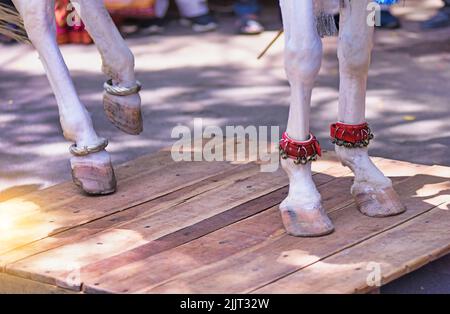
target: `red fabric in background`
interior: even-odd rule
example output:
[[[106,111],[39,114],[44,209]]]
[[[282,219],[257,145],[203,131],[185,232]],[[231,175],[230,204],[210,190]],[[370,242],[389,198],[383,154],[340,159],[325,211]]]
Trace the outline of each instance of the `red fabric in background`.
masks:
[[[86,30],[83,22],[77,26],[72,26],[68,25],[68,18],[70,14],[77,14],[73,11],[68,11],[70,0],[56,0],[55,8],[57,37],[58,44],[66,44],[70,43],[83,44],[91,44],[93,41]],[[120,24],[123,19],[130,18],[138,18],[146,19],[155,17],[154,0],[105,0],[105,5],[116,23]]]
[[[57,31],[57,40],[58,44],[66,44],[70,43],[81,44],[91,44],[93,41],[86,30],[82,21],[80,25],[69,26],[68,20],[69,14],[77,14],[73,11],[68,11],[68,7],[71,2],[68,0],[57,0],[55,6],[56,27]]]

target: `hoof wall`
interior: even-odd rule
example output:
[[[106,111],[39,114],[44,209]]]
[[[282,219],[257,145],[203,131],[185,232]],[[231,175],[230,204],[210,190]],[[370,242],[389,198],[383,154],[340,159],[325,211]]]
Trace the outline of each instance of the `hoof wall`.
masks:
[[[85,192],[90,195],[106,195],[114,193],[116,190],[117,185],[114,170],[107,154],[107,158],[106,162],[100,161],[92,160],[91,156],[83,157],[73,157],[71,160],[73,182]],[[101,154],[106,152],[96,153]]]
[[[141,110],[141,100],[139,95],[135,94],[127,96],[117,96],[111,95],[105,92],[103,102],[106,115],[113,125],[114,125],[119,129],[127,134],[136,135],[140,134],[143,130],[143,122]]]
[[[288,234],[299,237],[317,237],[327,235],[334,231],[334,227],[331,221],[325,212],[323,208],[308,210],[297,209],[286,206],[280,207],[283,223]]]
[[[360,193],[355,194],[355,201],[358,208],[360,212],[367,216],[372,217],[386,217],[398,215],[404,213],[406,209],[401,202],[398,195],[392,187],[388,187],[380,190],[367,191]]]

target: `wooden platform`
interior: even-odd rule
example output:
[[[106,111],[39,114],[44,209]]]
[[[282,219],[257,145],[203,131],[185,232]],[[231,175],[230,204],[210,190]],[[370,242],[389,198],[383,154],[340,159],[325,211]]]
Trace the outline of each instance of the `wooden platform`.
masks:
[[[93,198],[84,196],[69,182],[45,190],[5,199],[0,204],[0,292],[101,293],[263,293],[370,292],[376,289],[377,274],[381,275],[381,284],[385,284],[450,252],[450,168],[439,166],[424,166],[403,162],[374,158],[375,162],[393,181],[408,211],[401,216],[379,219],[365,217],[358,212],[349,193],[352,180],[350,172],[336,161],[335,156],[329,153],[314,165],[315,179],[337,231],[331,235],[319,238],[297,238],[289,236],[284,231],[277,207],[287,193],[287,178],[282,170],[272,173],[261,173],[258,163],[198,162],[173,162],[169,151],[162,151],[118,167],[119,192],[111,196]]]

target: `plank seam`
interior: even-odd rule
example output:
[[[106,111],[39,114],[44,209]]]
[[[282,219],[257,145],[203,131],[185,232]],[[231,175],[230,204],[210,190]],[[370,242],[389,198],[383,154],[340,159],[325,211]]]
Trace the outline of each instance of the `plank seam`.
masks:
[[[243,218],[212,231],[197,237],[185,243],[175,246],[170,249],[175,249],[190,242],[201,238],[210,234],[221,230],[227,227],[236,223],[244,221],[250,219],[255,216],[263,213],[268,210],[275,208],[281,203],[277,201],[277,203],[266,208],[249,216]],[[330,184],[334,181],[351,172],[351,171],[347,172],[340,177],[332,177],[332,179],[321,184],[317,185],[317,187],[323,187]],[[180,274],[163,281],[163,282],[157,284],[152,287],[153,288],[160,286],[177,279],[181,274]],[[349,207],[353,204],[349,204],[341,208],[336,208],[329,212],[326,212],[329,214],[337,211],[342,210],[347,207]],[[286,235],[283,232],[283,234],[272,236],[271,240],[275,241],[281,238]],[[254,249],[264,245],[263,243],[254,246]],[[275,193],[275,192],[285,188],[289,185],[287,185],[285,187],[280,188],[280,189],[270,193]],[[206,267],[216,264],[214,263],[210,265],[206,265]],[[234,254],[227,257],[228,258],[236,254]],[[253,200],[248,202],[256,201],[256,199]],[[193,226],[193,225],[186,227],[187,228]],[[147,286],[144,290],[149,288]],[[260,196],[263,197],[265,196]]]
[[[189,239],[189,240],[178,244],[167,250],[175,249],[188,243],[199,239],[213,233],[225,228],[233,224],[241,222],[254,216],[262,213],[278,205],[279,203],[265,207],[261,210],[246,217],[243,217],[231,222],[221,226],[221,227],[216,229]],[[268,194],[246,202],[234,207],[227,211],[233,210],[235,208],[255,201],[258,199],[268,195]],[[181,229],[177,230],[177,232],[181,232],[185,229],[191,228],[196,225],[192,224]],[[287,187],[286,185],[270,193],[270,194],[279,192]],[[160,237],[153,241],[158,241],[164,238],[165,236]],[[82,287],[81,291],[85,291],[84,290],[85,283],[82,283]],[[209,218],[213,218],[222,214],[220,213]],[[158,254],[163,252],[159,252]]]
[[[114,215],[116,214],[144,204],[153,200],[155,200],[188,187],[192,186],[202,181],[215,176],[219,174],[213,174],[213,175],[203,178],[190,185],[185,186],[167,193],[160,195],[154,199],[147,200],[142,202],[108,214],[106,215],[81,224],[64,229],[56,233],[48,235],[50,236],[59,234],[85,225]],[[230,225],[252,217],[275,206],[275,205],[266,207],[262,210],[245,217],[240,218],[231,223],[224,225],[217,229],[191,239],[190,241],[197,239],[224,228]],[[207,190],[182,200],[172,206],[176,206],[186,202],[191,199],[227,184],[226,183]],[[44,250],[34,254],[32,254],[7,264],[7,266],[25,259],[48,251],[56,248],[60,246],[56,246],[48,250]],[[352,172],[349,169],[347,172],[334,177],[330,180],[321,184],[320,186],[325,185]],[[100,230],[89,235],[89,237],[105,230],[111,229],[129,222],[123,222],[103,230]],[[325,169],[320,172],[315,172],[314,175],[324,173],[329,169],[336,167],[332,166]],[[287,185],[285,185],[269,193],[274,193],[282,189],[286,188]],[[244,203],[245,204],[252,202],[264,196],[260,196]],[[23,245],[24,246],[45,239],[42,238]],[[342,209],[339,207],[333,209],[332,212]],[[183,229],[191,227],[196,224],[184,227]],[[173,247],[175,248],[184,244],[183,243]],[[240,205],[237,205],[228,210],[231,210]],[[138,219],[141,219],[146,216],[144,215]],[[12,251],[19,248],[17,248],[10,250]],[[345,204],[344,206],[341,208],[345,208]]]
[[[158,196],[157,198],[147,201],[143,203],[130,206],[125,209],[114,212],[101,217],[96,218],[90,221],[62,230],[58,232],[52,233],[45,237],[28,243],[21,246],[13,249],[2,254],[7,254],[12,251],[19,250],[23,247],[35,243],[52,236],[58,235],[65,232],[93,223],[99,220],[106,219],[111,216],[122,212],[142,205],[168,195],[177,192],[176,190],[165,195]],[[61,244],[63,245],[53,247],[39,252],[28,255],[25,257],[18,259],[6,264],[1,268],[0,267],[0,272],[7,273],[7,267],[13,264],[21,261],[30,257],[44,253],[57,248],[67,244]],[[187,199],[183,199],[172,205],[177,206],[182,204],[195,197],[211,191],[217,188],[222,186],[221,184],[210,189],[201,192],[193,196],[189,196]],[[136,218],[130,221],[121,222],[110,227],[100,230],[89,235],[90,236],[95,235],[102,232],[116,228],[135,220],[139,218]],[[181,190],[188,187],[184,187],[179,190]],[[145,216],[139,217],[144,218]]]
[[[252,293],[267,286],[287,277],[315,264],[331,257],[344,251],[361,244],[373,238],[377,237],[383,233],[387,232],[396,228],[419,217],[420,216],[429,212],[443,204],[444,204],[448,201],[444,201],[429,209],[419,213],[404,220],[398,223],[384,229],[378,232],[376,232],[369,236],[363,238],[353,243],[343,247],[321,258],[316,261],[300,267],[294,271],[290,272],[287,274],[283,275],[276,279],[262,285],[256,288],[253,288],[245,293]]]
[[[31,244],[38,242],[49,237],[57,235],[97,221],[131,209],[159,199],[174,193],[176,193],[193,186],[203,181],[208,180],[216,176],[226,173],[231,170],[225,170],[227,171],[220,172],[204,178],[189,185],[183,186],[177,189],[158,195],[151,199],[138,203],[129,205],[123,208],[98,217],[80,224],[67,227],[61,229],[54,233],[50,233],[44,237],[40,238],[6,251],[1,253],[0,255],[6,255],[12,251],[19,250],[24,247]],[[208,192],[227,184],[226,180],[223,184],[215,186],[212,188],[205,191],[200,192],[198,195]],[[125,223],[129,223],[130,221],[122,222],[113,226],[115,227],[119,226]],[[180,203],[175,203],[174,206],[178,206],[184,202],[184,199],[179,202]],[[0,267],[0,272],[4,272],[5,266]],[[111,229],[114,227],[110,227],[98,232]],[[35,254],[43,253],[49,250],[45,250]],[[138,218],[141,219],[147,216],[144,215]],[[193,199],[196,195],[188,197]],[[12,262],[14,263],[19,261],[19,260]],[[131,221],[137,220],[136,218]],[[33,254],[29,256],[36,255]],[[8,263],[9,265],[13,263]],[[30,256],[24,257],[26,258]]]
[[[394,271],[392,271],[387,275],[383,275],[381,279],[382,281],[380,288],[385,285],[403,276],[415,271],[436,260],[450,253],[450,244],[443,249],[438,249],[431,253],[426,255],[430,258],[426,262],[413,265],[407,265],[402,269],[399,270],[398,274],[394,274],[393,275]],[[369,293],[366,291],[373,287],[365,287],[361,289],[356,288],[354,293]]]
[[[49,237],[57,235],[89,224],[109,217],[125,211],[159,199],[174,193],[182,191],[182,190],[193,186],[201,182],[230,171],[230,169],[205,178],[188,186],[184,186],[178,189],[156,197],[156,198],[148,200],[138,204],[132,205],[120,210],[113,212],[78,225],[69,227],[65,229],[58,230],[58,232],[51,233],[44,237],[27,243],[4,252],[0,255],[6,255],[11,252],[40,241]],[[223,184],[215,186],[213,188],[200,192],[199,194],[193,195],[174,204],[171,206],[178,206],[198,196],[224,186],[230,182],[224,181]],[[128,221],[119,223],[93,233],[88,236],[92,236],[104,231],[119,227],[119,226],[147,217],[147,215],[143,215]],[[31,254],[27,256],[6,264],[9,265],[21,261],[24,259],[52,250],[61,246],[55,246],[55,247]],[[275,190],[269,193],[273,193],[287,187],[288,183]],[[254,201],[265,196],[263,195],[246,202],[244,204]],[[320,185],[324,185],[340,177],[332,177],[334,178]],[[341,175],[344,176],[352,172],[350,170]],[[314,172],[313,175],[321,174],[323,172]],[[253,174],[245,177],[246,179],[254,175]],[[242,205],[241,204],[229,209],[231,210],[236,207]],[[0,272],[5,268],[6,267],[1,267]],[[325,171],[333,167],[329,167],[324,170]],[[237,167],[242,167],[246,165],[241,165]],[[191,227],[188,226],[184,228]],[[151,214],[157,213],[155,212]]]
[[[221,230],[233,224],[241,222],[251,218],[277,206],[278,202],[277,203],[267,207],[260,211],[254,213],[246,217],[243,217],[231,223],[221,226],[221,227],[203,234],[191,239],[187,242],[181,243],[166,250],[171,250],[186,244],[187,243],[201,238],[210,234]],[[334,176],[329,180],[317,186],[322,187],[329,184],[335,180],[343,177],[353,172],[349,170],[344,172],[338,176]],[[345,203],[341,206],[332,208],[328,213],[330,214],[337,211],[342,210],[355,204],[353,198],[349,203]],[[394,185],[400,185],[406,181],[411,180],[411,176],[404,176],[404,178],[394,183]],[[166,280],[161,283],[156,284],[154,287],[157,287],[173,280],[179,276],[175,276]],[[332,166],[314,174],[319,174],[326,173],[330,169],[336,166]],[[249,201],[242,204],[250,203],[264,196],[262,196]],[[186,228],[180,229],[181,230],[195,226],[195,224],[184,227]],[[386,159],[376,158],[377,162],[382,161]],[[272,240],[282,237],[282,235],[272,238]],[[275,193],[284,187],[269,193]],[[284,188],[288,186],[287,184]],[[162,253],[159,252],[155,254]],[[233,207],[231,210],[236,207]],[[210,218],[217,216],[216,215]]]
[[[278,201],[268,206],[264,206],[262,210],[255,212],[245,217],[240,218],[236,220],[221,226],[216,229],[195,237],[191,238],[187,241],[178,244],[168,249],[169,250],[175,249],[192,241],[194,241],[210,234],[221,230],[229,226],[251,218],[262,213],[279,205],[281,203]],[[215,215],[208,218],[209,219],[213,219],[213,218],[221,215],[245,204],[249,204],[269,195],[274,194],[288,187],[290,185],[287,184],[275,190],[274,190],[269,193],[255,198],[235,206],[224,212]],[[352,173],[353,172],[349,169],[338,176],[332,176],[329,180],[317,185],[317,187],[325,186],[342,177]],[[313,176],[319,174],[326,173],[327,170],[334,168],[334,165],[323,170],[323,172],[313,172]],[[194,227],[197,224],[192,224],[176,231],[173,233],[182,231],[182,230]],[[168,234],[154,240],[152,241],[157,241],[171,234]],[[81,286],[85,285],[83,282]],[[162,253],[159,252],[155,254]]]
[[[241,218],[235,221],[216,229],[206,233],[198,236],[184,243],[181,243],[169,249],[172,249],[178,247],[191,241],[202,237],[208,234],[215,232],[228,226],[235,223],[253,216],[277,205],[280,202],[276,202],[274,205],[268,206],[263,209],[257,213],[252,214],[246,217]],[[24,277],[17,274],[13,272],[9,272],[7,268],[14,264],[30,257],[55,249],[60,246],[52,248],[48,250],[41,251],[37,253],[29,255],[25,257],[15,261],[7,264],[6,273],[15,275],[21,278]],[[227,212],[235,208],[249,203],[254,202],[261,198],[266,197],[268,194],[264,194],[241,204],[235,206],[226,211]],[[101,232],[111,229],[116,228],[121,225],[129,223],[131,221],[127,221],[115,225],[110,227],[106,229],[99,230],[99,231],[89,235],[89,237]],[[55,283],[57,287],[62,287],[66,289],[71,289],[74,291],[82,291],[83,282],[79,287],[69,287],[58,285],[58,282]],[[329,184],[333,181],[340,178],[340,176],[333,176],[328,180],[317,186],[321,186]],[[286,184],[270,192],[269,194],[275,193],[281,190],[286,188],[289,184]],[[177,230],[178,231],[189,228],[195,225],[195,224],[184,227],[184,228]],[[341,176],[352,172],[349,170],[345,170]],[[224,185],[231,184],[231,182],[224,182],[223,186]],[[315,172],[314,175],[321,174],[321,172]],[[221,214],[222,213],[209,217],[212,218]],[[165,236],[152,240],[155,241],[164,237]],[[334,167],[329,167],[323,171],[325,171]],[[217,186],[209,190],[212,190],[221,186]],[[134,220],[142,219],[144,217],[133,219]],[[197,194],[192,197],[196,197],[200,194]],[[185,202],[185,200],[178,202],[181,203]],[[250,175],[246,178],[253,176],[254,175]],[[203,192],[206,193],[207,191]]]

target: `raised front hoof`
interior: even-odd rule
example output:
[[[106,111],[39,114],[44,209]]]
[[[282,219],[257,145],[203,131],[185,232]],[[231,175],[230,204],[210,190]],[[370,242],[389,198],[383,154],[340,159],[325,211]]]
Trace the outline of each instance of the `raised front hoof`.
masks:
[[[86,193],[89,195],[106,195],[114,193],[116,191],[117,185],[114,170],[112,166],[110,158],[106,151],[101,152],[82,157],[72,157],[71,160],[72,175],[74,183],[82,189]]]
[[[334,226],[322,207],[311,210],[305,210],[288,206],[282,204],[280,207],[283,223],[288,234],[298,237],[317,237],[327,235],[334,231]]]
[[[114,125],[119,129],[124,132],[131,135],[139,135],[143,130],[143,122],[141,110],[141,100],[139,94],[135,94],[127,96],[117,96],[111,95],[105,92],[103,102],[106,115],[113,125]]]
[[[388,187],[381,189],[369,189],[363,192],[357,193],[356,192],[354,197],[356,204],[360,212],[367,216],[372,217],[386,217],[398,215],[404,213],[406,209],[403,204],[402,204],[398,195],[392,187]]]

